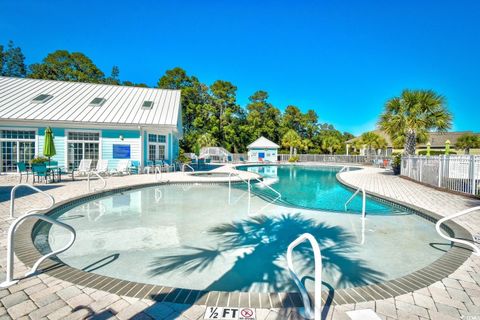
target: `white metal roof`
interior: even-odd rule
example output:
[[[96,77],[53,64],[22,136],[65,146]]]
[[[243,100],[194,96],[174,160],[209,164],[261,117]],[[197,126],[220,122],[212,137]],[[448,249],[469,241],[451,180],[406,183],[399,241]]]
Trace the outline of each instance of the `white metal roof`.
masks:
[[[171,90],[84,83],[4,77],[0,77],[0,120],[25,120],[69,122],[129,125],[177,126],[180,118],[180,90]],[[33,102],[31,100],[41,94],[47,94],[54,97],[43,103]],[[91,106],[90,104],[94,98],[103,98],[107,100],[100,106]],[[154,102],[152,109],[141,108],[145,100]]]
[[[279,147],[280,146],[275,143],[262,136],[246,147],[249,149],[256,148],[274,149],[278,149]]]

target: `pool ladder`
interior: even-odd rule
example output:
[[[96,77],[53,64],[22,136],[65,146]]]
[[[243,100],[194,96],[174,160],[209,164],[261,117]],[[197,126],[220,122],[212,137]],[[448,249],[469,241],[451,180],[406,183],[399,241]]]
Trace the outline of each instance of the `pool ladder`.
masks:
[[[4,282],[0,283],[0,287],[6,288],[18,282],[20,280],[14,278],[14,236],[18,225],[26,219],[33,218],[39,219],[45,221],[63,228],[70,232],[71,236],[70,240],[67,245],[60,249],[56,250],[44,255],[37,260],[29,272],[24,275],[27,277],[36,274],[40,264],[49,258],[65,251],[71,247],[75,241],[76,237],[76,231],[69,225],[42,214],[36,213],[41,210],[46,210],[52,207],[55,202],[54,198],[49,194],[37,188],[27,184],[19,184],[12,188],[11,198],[10,214],[13,219],[14,203],[16,195],[16,190],[21,187],[28,187],[33,190],[46,195],[51,201],[50,207],[44,208],[30,209],[23,215],[14,220],[10,226],[8,232],[7,241],[7,255],[6,274],[6,278]]]
[[[322,275],[322,258],[319,244],[313,235],[305,233],[301,235],[288,246],[287,253],[287,264],[290,275],[299,289],[303,302],[305,310],[304,317],[308,319],[320,320],[321,316],[321,297]],[[308,241],[312,247],[314,256],[314,291],[313,312],[312,309],[312,305],[306,288],[294,270],[292,257],[293,249],[305,241]]]
[[[480,206],[479,206],[468,209],[467,209],[451,215],[438,220],[435,226],[437,233],[443,238],[452,242],[457,242],[468,246],[473,249],[473,254],[477,256],[480,256],[480,248],[476,245],[475,245],[468,241],[461,239],[454,238],[450,237],[444,233],[442,232],[441,227],[442,224],[447,221],[467,214],[476,211],[480,211]]]

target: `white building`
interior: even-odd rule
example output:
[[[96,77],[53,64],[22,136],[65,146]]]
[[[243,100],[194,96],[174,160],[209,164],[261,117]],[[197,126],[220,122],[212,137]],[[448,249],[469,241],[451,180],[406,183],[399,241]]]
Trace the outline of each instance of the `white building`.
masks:
[[[263,161],[276,162],[277,160],[277,153],[279,146],[273,142],[262,136],[252,143],[247,146],[248,150],[248,162],[265,162]]]

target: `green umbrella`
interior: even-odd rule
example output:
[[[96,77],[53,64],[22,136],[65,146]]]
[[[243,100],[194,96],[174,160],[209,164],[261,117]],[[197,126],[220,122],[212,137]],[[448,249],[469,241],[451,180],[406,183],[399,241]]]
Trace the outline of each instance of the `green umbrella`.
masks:
[[[56,151],[54,143],[52,131],[50,127],[46,127],[48,128],[45,131],[45,139],[43,152],[44,156],[48,157],[50,163],[50,157],[52,157],[56,155]]]

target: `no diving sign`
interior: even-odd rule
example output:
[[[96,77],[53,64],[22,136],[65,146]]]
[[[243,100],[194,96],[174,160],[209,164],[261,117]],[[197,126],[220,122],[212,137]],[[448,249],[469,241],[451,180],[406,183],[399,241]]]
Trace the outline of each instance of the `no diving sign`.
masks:
[[[213,307],[207,307],[204,317],[204,319],[226,319],[231,320],[229,319],[248,320],[253,320],[256,318],[255,309],[251,308],[235,308]]]

